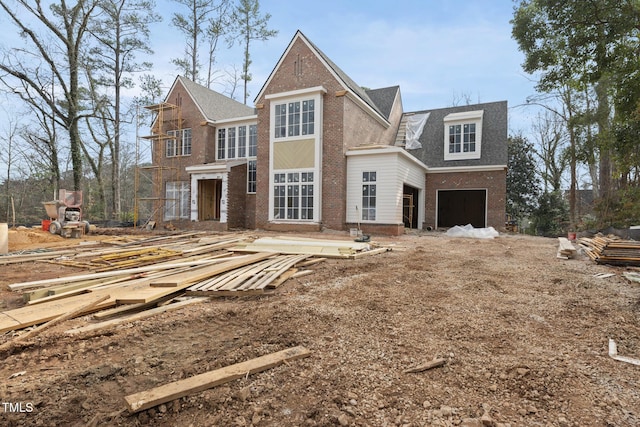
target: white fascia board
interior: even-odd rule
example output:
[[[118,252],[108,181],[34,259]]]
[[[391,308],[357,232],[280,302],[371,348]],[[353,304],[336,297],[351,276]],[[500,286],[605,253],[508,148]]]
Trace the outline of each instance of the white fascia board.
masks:
[[[428,168],[427,173],[431,174],[436,173],[441,173],[464,172],[485,172],[506,170],[508,165],[487,165],[485,166],[468,166],[452,167],[448,167]]]
[[[225,124],[245,122],[256,122],[257,124],[257,114],[255,115],[232,118],[220,120],[209,120],[207,121],[207,125],[213,126]]]
[[[443,120],[446,122],[454,121],[469,120],[477,120],[483,118],[484,110],[474,110],[476,111],[471,111],[456,113],[452,113],[445,116]]]
[[[265,99],[271,99],[286,98],[299,97],[310,94],[321,93],[327,93],[327,90],[322,86],[316,86],[314,87],[307,88],[291,91],[283,92],[272,94],[265,95]]]
[[[402,148],[394,146],[382,146],[384,147],[370,148],[359,148],[351,149],[345,153],[346,156],[354,156],[377,155],[389,155],[394,154],[399,155],[404,157],[425,171],[429,171],[429,168],[425,164]]]
[[[246,159],[241,160],[237,160],[225,162],[218,162],[214,163],[189,166],[185,168],[186,172],[191,173],[201,173],[224,172],[228,172],[232,167],[247,163]]]

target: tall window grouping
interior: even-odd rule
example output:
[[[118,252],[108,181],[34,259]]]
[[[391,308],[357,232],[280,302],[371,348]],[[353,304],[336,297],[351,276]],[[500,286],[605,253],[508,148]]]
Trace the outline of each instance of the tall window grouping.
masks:
[[[377,175],[375,171],[368,171],[362,173],[362,212],[361,219],[365,221],[372,221],[376,219],[376,185]]]
[[[231,126],[217,129],[216,156],[218,160],[224,160],[247,159],[247,193],[256,193],[257,173],[257,125],[254,124],[250,125],[245,125]]]
[[[274,190],[273,197],[274,219],[299,220],[313,220],[314,196],[314,172],[288,172],[274,174]]]
[[[176,181],[174,182],[166,182],[165,199],[164,221],[183,219],[188,219],[190,216],[190,183],[187,181]]]

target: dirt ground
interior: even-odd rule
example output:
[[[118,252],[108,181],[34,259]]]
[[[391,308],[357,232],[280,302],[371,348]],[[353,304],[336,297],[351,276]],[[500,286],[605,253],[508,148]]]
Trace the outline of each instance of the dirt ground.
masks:
[[[396,245],[393,251],[352,260],[329,260],[313,266],[314,274],[287,281],[273,296],[214,299],[79,339],[62,335],[65,329],[87,323],[88,317],[64,322],[18,348],[0,354],[0,425],[74,426],[482,426],[640,426],[640,367],[608,357],[608,339],[615,339],[620,355],[640,358],[640,285],[628,282],[621,274],[629,268],[598,265],[584,256],[569,260],[556,259],[557,239],[506,234],[494,239],[451,238],[440,232],[424,232],[389,238],[371,236],[374,242]],[[301,344],[312,351],[312,355],[130,416],[126,410],[125,395]],[[5,308],[21,304],[19,295],[8,291],[7,284],[68,274],[76,270],[47,263],[26,263],[0,269],[0,296]],[[10,236],[10,250],[70,244],[45,233],[44,241],[20,244]],[[434,358],[445,358],[444,366],[417,373],[403,372]],[[606,279],[593,276],[598,273],[615,273]],[[325,236],[321,237],[347,238],[347,233]],[[9,340],[13,334],[3,335],[0,343]]]

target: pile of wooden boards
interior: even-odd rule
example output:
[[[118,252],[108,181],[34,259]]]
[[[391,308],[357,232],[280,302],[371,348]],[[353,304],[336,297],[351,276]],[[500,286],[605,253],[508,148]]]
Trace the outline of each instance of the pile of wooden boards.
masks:
[[[627,240],[619,238],[615,236],[607,236],[597,235],[591,238],[583,237],[577,241],[582,246],[589,257],[594,261],[600,264],[606,264],[628,266],[640,266],[640,242],[632,240]]]
[[[0,313],[0,333],[24,328],[55,320],[71,313],[76,317],[92,313],[101,320],[148,310],[153,313],[171,309],[166,303],[183,296],[202,302],[202,297],[255,295],[272,292],[287,279],[310,273],[306,268],[329,257],[352,258],[389,250],[388,248],[372,249],[369,244],[357,242],[289,237],[285,238],[254,239],[243,235],[206,236],[201,233],[192,233],[139,239],[117,239],[91,247],[79,247],[52,253],[24,254],[0,258],[0,263],[29,262],[51,262],[83,268],[83,274],[8,285],[10,290],[24,292],[26,306]],[[181,306],[187,303],[183,299],[177,307]]]
[[[574,258],[576,253],[576,249],[572,243],[569,239],[562,237],[558,237],[559,245],[557,253],[557,258],[563,259],[567,259]]]
[[[285,237],[273,237],[256,239],[251,242],[241,243],[234,246],[230,249],[237,252],[269,252],[285,254],[302,254],[313,255],[331,258],[348,258],[353,259],[361,256],[384,252],[389,250],[387,247],[372,249],[369,243],[339,240],[324,240],[305,238],[287,236]]]

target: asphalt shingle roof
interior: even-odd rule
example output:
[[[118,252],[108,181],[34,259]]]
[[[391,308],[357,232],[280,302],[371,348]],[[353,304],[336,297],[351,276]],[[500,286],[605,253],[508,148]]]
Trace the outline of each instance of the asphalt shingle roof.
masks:
[[[205,116],[206,120],[212,121],[230,119],[255,115],[255,109],[199,84],[198,84],[183,76],[178,76],[178,79],[188,91]]]

